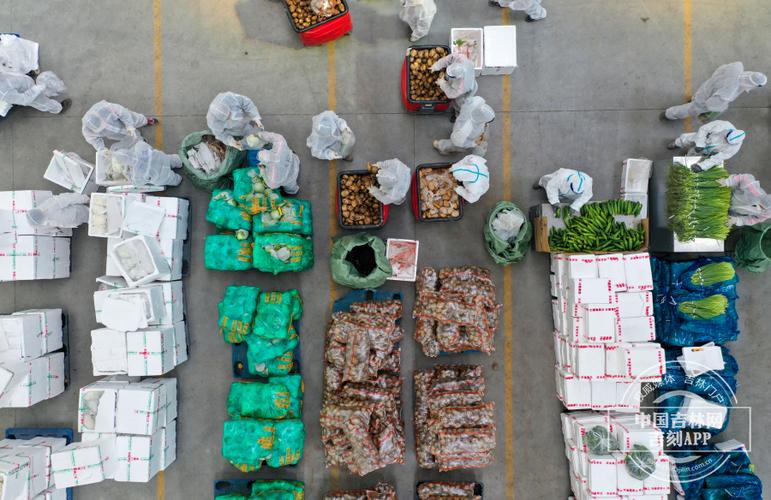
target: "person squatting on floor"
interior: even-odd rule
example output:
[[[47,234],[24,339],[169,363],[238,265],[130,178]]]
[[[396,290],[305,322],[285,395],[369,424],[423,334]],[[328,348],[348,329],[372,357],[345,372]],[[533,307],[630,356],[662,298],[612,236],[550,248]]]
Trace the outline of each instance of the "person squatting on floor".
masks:
[[[306,144],[310,149],[313,157],[323,160],[331,160],[342,159],[352,161],[352,151],[356,141],[354,133],[345,121],[332,111],[327,110],[317,115],[312,118],[312,130],[310,135],[307,139]]]
[[[124,175],[131,181],[134,186],[152,185],[157,186],[177,186],[182,182],[182,177],[171,170],[182,167],[182,162],[178,154],[167,154],[162,151],[153,148],[144,141],[139,141],[129,148],[115,149],[112,153],[112,163],[117,165],[124,170]]]
[[[84,139],[98,151],[106,149],[105,139],[116,141],[115,148],[128,148],[142,138],[137,129],[149,125],[154,125],[158,123],[157,118],[149,118],[139,113],[134,112],[119,104],[103,100],[94,104],[84,115],[82,119],[82,132]]]
[[[399,18],[410,26],[412,32],[410,40],[414,42],[426,36],[429,32],[432,21],[437,11],[435,0],[401,0],[401,9],[399,14]]]
[[[459,111],[465,101],[476,94],[478,86],[473,62],[464,55],[459,53],[452,53],[438,60],[430,69],[433,73],[445,69],[445,75],[436,81],[447,97],[453,100],[452,104],[453,118],[456,118]]]
[[[54,228],[75,228],[89,221],[89,210],[88,205],[90,200],[89,196],[76,193],[63,193],[51,197],[44,200],[38,207],[30,209],[27,213],[28,220],[34,225],[39,227]]]
[[[435,140],[432,145],[441,154],[470,151],[475,155],[482,156],[486,154],[488,144],[485,137],[488,126],[495,118],[495,113],[482,97],[474,96],[465,100],[455,122],[449,139]]]
[[[527,15],[526,22],[532,22],[544,19],[547,15],[546,9],[541,6],[541,0],[490,0],[490,3],[504,8],[508,8],[514,11],[524,11]]]
[[[580,214],[581,207],[592,199],[593,193],[592,189],[593,185],[593,180],[590,176],[583,172],[571,169],[560,168],[553,173],[544,175],[540,179],[533,187],[535,189],[544,188],[546,192],[548,202],[555,208],[559,207],[560,203],[570,203],[570,207],[574,215]]]
[[[206,117],[207,125],[218,141],[240,150],[244,149],[241,138],[251,135],[263,130],[261,119],[258,109],[251,99],[245,96],[231,92],[225,92],[217,95],[210,104]]]
[[[298,180],[300,164],[299,158],[289,147],[285,138],[281,134],[264,131],[260,131],[256,135],[262,146],[258,154],[261,175],[268,187],[272,189],[282,188],[288,194],[296,194],[299,190]],[[246,139],[248,145],[251,141],[253,136]],[[270,145],[269,149],[264,147]]]
[[[746,136],[743,130],[736,129],[731,122],[720,120],[716,120],[701,126],[696,133],[683,133],[674,141],[667,145],[668,149],[690,148],[687,153],[690,156],[703,156],[704,158],[693,167],[695,171],[709,170],[715,166],[720,165],[738,153]]]
[[[744,71],[743,62],[734,62],[719,66],[710,77],[695,92],[691,101],[687,103],[667,108],[663,114],[663,118],[670,120],[675,120],[698,116],[701,122],[713,120],[726,111],[730,104],[743,93],[765,86],[767,82],[767,76],[759,72]]]

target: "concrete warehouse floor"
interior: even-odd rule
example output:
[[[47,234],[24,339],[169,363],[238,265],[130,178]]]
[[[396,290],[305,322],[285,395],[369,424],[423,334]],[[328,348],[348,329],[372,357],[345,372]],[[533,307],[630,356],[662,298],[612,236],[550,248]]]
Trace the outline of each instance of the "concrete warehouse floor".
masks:
[[[533,253],[510,270],[512,329],[500,328],[494,356],[473,354],[441,358],[441,363],[482,363],[485,368],[489,398],[497,403],[498,448],[496,465],[481,470],[442,474],[416,468],[412,424],[412,370],[433,365],[411,340],[413,287],[389,282],[384,288],[405,293],[402,374],[406,381],[403,397],[408,441],[407,464],[387,468],[362,478],[324,469],[318,422],[322,376],[323,337],[333,295],[327,266],[330,237],[340,233],[330,207],[330,169],[360,168],[368,161],[398,157],[410,166],[440,160],[430,141],[449,135],[448,117],[405,114],[399,95],[400,69],[409,29],[397,19],[397,0],[350,0],[355,31],[333,45],[303,49],[277,0],[207,0],[61,1],[0,0],[4,31],[18,32],[40,43],[41,68],[54,70],[66,81],[74,107],[61,117],[20,109],[0,123],[0,189],[56,189],[41,177],[54,148],[94,157],[80,133],[80,117],[94,102],[105,98],[149,115],[161,115],[160,143],[166,151],[175,152],[185,134],[205,128],[205,110],[216,93],[230,89],[253,97],[268,129],[284,134],[302,160],[300,196],[314,202],[316,265],[311,271],[274,277],[259,273],[220,273],[203,269],[203,238],[215,229],[203,219],[209,196],[186,182],[165,194],[188,197],[192,203],[192,268],[185,282],[191,358],[173,373],[179,381],[178,459],[162,477],[146,485],[110,482],[77,488],[76,499],[210,499],[213,479],[245,477],[219,455],[226,396],[231,380],[230,349],[216,332],[216,306],[228,284],[252,284],[268,290],[299,287],[306,305],[301,336],[307,434],[304,458],[298,467],[281,470],[265,469],[248,477],[303,479],[309,499],[318,499],[331,487],[359,487],[385,480],[398,484],[400,499],[412,498],[416,480],[445,478],[482,480],[487,499],[565,499],[569,489],[555,389],[546,255]],[[763,0],[748,0],[730,5],[716,0],[692,0],[546,0],[547,20],[527,25],[521,13],[511,15],[510,22],[517,25],[519,68],[511,75],[509,95],[503,96],[504,78],[491,76],[479,78],[479,94],[495,107],[498,117],[491,128],[488,159],[493,181],[488,195],[467,210],[464,220],[451,224],[415,224],[407,206],[395,208],[380,236],[419,239],[421,267],[477,263],[493,268],[503,301],[504,271],[493,264],[484,250],[480,226],[492,204],[505,197],[527,208],[543,198],[530,187],[539,176],[560,167],[582,168],[594,177],[597,200],[617,195],[622,160],[629,157],[666,158],[665,144],[683,131],[683,123],[660,123],[657,115],[667,106],[680,103],[691,79],[696,87],[720,64],[742,59],[748,69],[771,73],[767,55],[771,52],[771,4]],[[72,242],[72,278],[47,282],[24,282],[0,285],[0,311],[7,313],[31,307],[63,307],[70,316],[72,382],[65,394],[27,410],[0,410],[0,426],[76,426],[77,389],[92,381],[88,332],[96,326],[91,295],[104,268],[105,240],[88,237],[82,228]],[[739,405],[751,406],[755,430],[751,453],[762,479],[771,486],[771,442],[764,430],[771,424],[771,400],[767,388],[771,339],[767,334],[768,276],[742,274],[740,309],[742,336],[731,346],[741,366]],[[741,153],[730,163],[733,172],[752,172],[771,190],[769,127],[770,88],[741,97],[724,117],[749,132]],[[355,162],[331,166],[310,156],[305,144],[313,115],[332,105],[356,132]],[[483,1],[442,0],[427,42],[447,43],[450,27],[502,24],[504,13]],[[746,434],[738,415],[726,437]],[[508,392],[504,383],[506,366],[513,370]],[[511,119],[510,136],[502,137],[505,119]],[[152,129],[143,132],[151,143],[157,137]],[[683,48],[692,46],[692,68]],[[692,22],[692,37],[682,34]]]

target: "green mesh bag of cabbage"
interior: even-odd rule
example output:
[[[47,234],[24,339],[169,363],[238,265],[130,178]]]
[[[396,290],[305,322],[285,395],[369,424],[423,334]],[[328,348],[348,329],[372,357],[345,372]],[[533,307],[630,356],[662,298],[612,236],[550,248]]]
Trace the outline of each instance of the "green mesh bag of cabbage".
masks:
[[[283,272],[295,272],[309,269],[314,263],[312,239],[301,235],[286,233],[269,233],[265,234],[254,235],[253,267],[261,271],[276,274]]]
[[[207,235],[205,239],[204,258],[206,268],[211,270],[234,271],[242,271],[252,269],[252,260],[253,244],[251,240],[239,240],[235,235],[227,234],[218,234],[216,235]]]
[[[218,323],[220,332],[227,343],[235,344],[243,342],[251,330],[257,310],[257,304],[260,291],[258,287],[244,286],[227,286],[223,299],[218,305],[219,318]]]
[[[301,413],[303,392],[302,377],[298,373],[281,377],[272,377],[267,382],[259,381],[241,381],[232,383],[230,389],[227,401],[227,407],[228,415],[235,418],[270,419],[301,418]]]
[[[282,199],[279,193],[267,187],[261,176],[258,167],[249,167],[233,170],[233,195],[237,203],[252,216],[267,212],[269,213],[282,203]]]
[[[253,230],[255,234],[272,233],[294,233],[308,236],[312,235],[312,213],[310,201],[297,199],[283,199],[281,202],[276,204],[276,208],[269,212],[267,211],[255,215],[253,219]]]
[[[253,375],[266,376],[286,375],[290,373],[294,365],[294,355],[293,351],[299,342],[299,337],[293,327],[289,339],[265,339],[251,334],[246,337],[247,347],[247,372]]]
[[[305,435],[303,422],[299,419],[288,419],[275,421],[275,436],[273,449],[271,454],[267,461],[268,465],[275,468],[298,463],[302,457]]]
[[[253,329],[254,334],[263,338],[288,338],[292,333],[290,328],[293,322],[301,318],[303,310],[302,301],[298,291],[293,289],[285,292],[264,292],[260,294]]]
[[[241,230],[248,232],[251,228],[252,224],[252,216],[238,205],[234,199],[232,190],[215,190],[213,193],[209,203],[206,215],[206,220],[211,223],[215,224],[219,229],[225,229],[234,231]]]
[[[302,482],[298,481],[272,480],[257,480],[252,483],[252,498],[262,500],[304,500],[304,486]],[[274,496],[279,494],[284,495],[292,495],[290,496]]]
[[[222,444],[222,456],[242,472],[249,472],[260,468],[263,462],[269,458],[273,451],[276,429],[272,421],[264,420],[229,420],[224,422]]]

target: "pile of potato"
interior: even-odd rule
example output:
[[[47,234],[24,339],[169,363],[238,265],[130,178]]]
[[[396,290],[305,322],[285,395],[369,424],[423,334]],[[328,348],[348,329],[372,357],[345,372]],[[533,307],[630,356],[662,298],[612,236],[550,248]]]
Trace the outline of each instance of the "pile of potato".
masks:
[[[317,15],[311,7],[311,0],[285,0],[286,2],[294,24],[299,30],[304,30],[322,22],[332,15],[345,12],[345,6],[342,0],[332,0],[333,6],[327,11],[331,13],[327,16]]]
[[[437,80],[445,74],[444,70],[436,72],[431,71],[431,66],[439,60],[447,55],[447,49],[440,47],[428,49],[411,49],[409,53],[410,87],[409,91],[411,100],[416,101],[423,101],[444,100],[448,98],[437,84]]]
[[[460,216],[460,204],[459,195],[454,191],[458,184],[448,167],[425,168],[418,170],[419,180],[419,193],[421,218],[426,219],[455,218]]]
[[[340,185],[341,211],[343,225],[347,226],[368,225],[377,225],[381,224],[381,212],[382,204],[369,193],[369,188],[376,184],[376,176],[371,174],[355,174],[345,175],[341,177]]]

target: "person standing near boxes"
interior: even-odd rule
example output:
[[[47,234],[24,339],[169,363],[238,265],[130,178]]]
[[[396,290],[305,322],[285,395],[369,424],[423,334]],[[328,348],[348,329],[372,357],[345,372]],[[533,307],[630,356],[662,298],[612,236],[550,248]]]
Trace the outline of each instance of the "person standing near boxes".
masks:
[[[490,0],[490,3],[504,8],[508,8],[515,11],[525,11],[527,15],[526,22],[533,22],[544,19],[547,15],[546,9],[541,6],[541,0]]]

